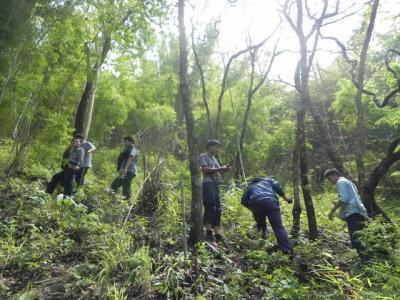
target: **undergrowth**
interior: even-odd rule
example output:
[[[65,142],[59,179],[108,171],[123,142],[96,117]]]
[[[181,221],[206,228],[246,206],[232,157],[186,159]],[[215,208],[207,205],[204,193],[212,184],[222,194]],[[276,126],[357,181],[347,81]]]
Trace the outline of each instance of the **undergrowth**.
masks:
[[[306,231],[302,230],[298,239],[294,240],[296,256],[291,259],[279,252],[271,253],[267,251],[275,243],[273,234],[265,241],[261,240],[256,230],[250,213],[240,205],[240,191],[235,188],[227,189],[223,194],[224,211],[223,222],[226,244],[213,249],[202,243],[187,253],[183,251],[183,229],[177,184],[170,183],[166,188],[167,198],[151,216],[139,216],[135,212],[124,222],[130,204],[118,196],[111,196],[104,187],[104,182],[94,180],[89,186],[78,191],[73,200],[57,200],[45,193],[43,183],[39,180],[31,181],[15,178],[0,183],[0,299],[397,299],[400,293],[399,218],[394,212],[391,216],[394,224],[388,224],[378,218],[370,222],[361,237],[371,250],[374,258],[368,265],[360,265],[355,251],[351,249],[344,223],[339,220],[329,221],[326,214],[335,195],[326,193],[315,198],[321,238],[315,241],[308,240]],[[285,226],[289,231],[291,224],[291,208],[285,202],[281,206]],[[302,228],[306,228],[306,220],[302,218]],[[189,191],[185,191],[186,196],[189,200]]]

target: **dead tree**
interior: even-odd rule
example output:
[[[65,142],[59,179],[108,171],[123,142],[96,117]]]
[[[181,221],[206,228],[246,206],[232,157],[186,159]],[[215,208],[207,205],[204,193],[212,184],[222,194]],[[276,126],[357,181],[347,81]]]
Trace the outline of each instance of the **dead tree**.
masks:
[[[179,89],[180,97],[182,101],[186,124],[186,128],[189,153],[189,166],[191,177],[192,200],[191,205],[191,216],[190,241],[193,246],[202,239],[202,195],[201,176],[198,161],[198,144],[195,127],[195,121],[193,115],[193,102],[190,94],[188,82],[188,65],[187,40],[185,30],[185,0],[179,0],[178,4],[179,43],[180,52],[179,53],[180,60],[179,69],[180,87]]]

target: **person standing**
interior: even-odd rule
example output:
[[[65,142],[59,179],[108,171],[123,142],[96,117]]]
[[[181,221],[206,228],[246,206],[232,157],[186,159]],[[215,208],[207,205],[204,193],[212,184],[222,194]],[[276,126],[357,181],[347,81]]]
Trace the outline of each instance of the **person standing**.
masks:
[[[357,252],[362,262],[367,262],[370,258],[366,253],[366,245],[360,241],[357,235],[365,226],[365,222],[369,219],[367,212],[362,202],[356,186],[349,180],[341,176],[338,170],[334,168],[325,171],[324,176],[329,182],[336,185],[338,196],[338,200],[334,205],[328,215],[329,219],[332,220],[337,209],[341,209],[341,216],[342,220],[346,221],[352,246]]]
[[[203,203],[204,209],[203,222],[206,229],[206,241],[212,241],[222,242],[223,240],[220,227],[221,219],[221,211],[222,213],[219,185],[223,183],[223,179],[222,174],[228,172],[231,168],[231,164],[228,164],[221,167],[217,157],[221,143],[215,139],[210,139],[207,143],[207,152],[203,153],[199,156],[199,162],[203,177],[202,189],[203,193]],[[213,229],[215,234],[213,236]]]
[[[282,223],[278,195],[280,196],[289,203],[292,203],[291,199],[287,197],[283,189],[279,183],[272,178],[264,177],[255,177],[250,183],[243,195],[242,194],[241,202],[244,206],[251,210],[258,227],[263,233],[266,232],[266,218],[267,216],[277,240],[278,246],[284,253],[292,255],[293,253],[293,249],[291,245],[286,231]]]
[[[132,179],[136,176],[137,170],[137,156],[138,152],[134,144],[134,139],[127,135],[124,139],[124,144],[125,148],[120,154],[117,161],[117,170],[119,174],[114,180],[111,185],[111,190],[116,193],[121,185],[123,189],[123,195],[125,199],[131,199],[131,183]]]
[[[88,171],[92,166],[92,155],[96,150],[96,148],[91,142],[87,141],[81,133],[77,133],[74,138],[78,138],[80,140],[81,146],[84,150],[83,166],[82,164],[82,166],[76,174],[75,179],[77,186],[81,186],[83,185],[85,181],[85,177]]]
[[[83,164],[84,151],[81,147],[80,140],[76,138],[73,138],[71,147],[64,152],[63,159],[65,160],[65,164],[63,166],[63,170],[53,176],[46,189],[47,193],[52,194],[56,188],[59,183],[64,187],[64,196],[72,196],[73,190],[73,186],[74,178],[76,174],[82,166]]]

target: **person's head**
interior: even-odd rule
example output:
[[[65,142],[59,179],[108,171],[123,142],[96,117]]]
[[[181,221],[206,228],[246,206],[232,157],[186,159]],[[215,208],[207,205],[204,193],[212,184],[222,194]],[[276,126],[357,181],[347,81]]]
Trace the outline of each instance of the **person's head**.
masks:
[[[221,145],[220,141],[219,141],[215,139],[211,139],[207,141],[207,151],[213,155],[217,155],[220,147]]]
[[[329,169],[324,172],[324,176],[327,180],[333,184],[336,184],[339,179],[340,175],[339,171],[335,168],[330,168],[332,169]]]
[[[76,133],[74,137],[80,140],[81,143],[83,143],[84,139],[85,139],[83,134],[81,133]]]
[[[72,147],[77,148],[79,148],[81,146],[81,142],[79,138],[73,138],[72,141]]]
[[[129,146],[134,144],[134,140],[133,137],[129,136],[125,136],[124,139],[124,144],[125,146]]]

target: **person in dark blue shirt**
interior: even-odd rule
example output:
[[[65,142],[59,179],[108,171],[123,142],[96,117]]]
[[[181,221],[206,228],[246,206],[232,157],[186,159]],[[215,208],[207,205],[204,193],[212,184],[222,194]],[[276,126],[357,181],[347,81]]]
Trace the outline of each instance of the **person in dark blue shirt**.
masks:
[[[257,224],[257,227],[263,231],[266,230],[266,218],[267,216],[277,240],[279,248],[285,253],[289,254],[293,254],[293,249],[289,241],[287,233],[282,223],[278,194],[289,203],[293,201],[289,198],[288,198],[280,184],[276,181],[267,177],[255,177],[250,183],[243,195],[240,202],[246,207],[251,210]]]

